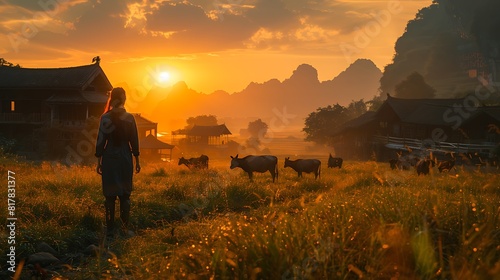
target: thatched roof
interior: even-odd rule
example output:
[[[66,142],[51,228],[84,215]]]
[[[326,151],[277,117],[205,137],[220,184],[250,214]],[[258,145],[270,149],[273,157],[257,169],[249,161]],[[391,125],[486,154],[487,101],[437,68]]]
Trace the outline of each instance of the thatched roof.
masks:
[[[175,146],[161,141],[157,139],[157,138],[150,134],[144,138],[140,139],[140,149],[173,149]]]
[[[335,136],[339,134],[343,133],[351,129],[356,129],[362,126],[370,124],[371,122],[375,121],[375,118],[376,112],[373,111],[369,111],[365,113],[358,117],[348,121],[341,125],[333,132],[331,136]]]
[[[135,119],[137,127],[148,128],[155,128],[157,127],[157,123],[154,122],[149,120],[142,116],[141,115],[140,113],[132,113]]]
[[[475,118],[480,116],[485,115],[499,122],[500,122],[500,106],[484,106],[480,103],[472,110],[465,106],[472,106],[465,98],[453,99],[405,99],[388,96],[387,100],[384,103],[376,112],[368,112],[355,119],[349,121],[338,127],[331,135],[334,136],[344,133],[351,129],[359,129],[365,125],[378,120],[385,111],[392,110],[403,123],[416,124],[434,126],[451,126],[455,125],[455,121],[450,121],[450,111],[461,107],[466,112],[470,112],[470,117],[463,119],[462,124],[474,121]],[[451,111],[454,115],[458,114],[453,111]]]
[[[457,115],[456,108],[460,108],[465,112],[471,115],[463,120],[465,121],[470,121],[479,115],[486,114],[495,120],[500,121],[500,107],[496,106],[486,106],[482,104],[474,104],[473,101],[478,99],[476,98],[467,99],[467,97],[455,99],[404,99],[388,96],[387,100],[377,112],[377,113],[381,112],[389,107],[394,111],[401,121],[405,123],[420,124],[438,126],[452,126],[456,123],[450,120],[450,116]]]
[[[446,111],[455,106],[459,107],[463,107],[465,98],[453,99],[405,99],[388,96],[387,100],[377,112],[381,112],[389,107],[394,111],[401,121],[406,123],[421,124],[440,126],[448,126],[453,125],[444,117]]]
[[[222,125],[208,126],[204,126],[194,125],[190,130],[186,131],[186,135],[193,136],[215,136],[228,135],[232,134],[228,129],[225,124],[220,124]]]

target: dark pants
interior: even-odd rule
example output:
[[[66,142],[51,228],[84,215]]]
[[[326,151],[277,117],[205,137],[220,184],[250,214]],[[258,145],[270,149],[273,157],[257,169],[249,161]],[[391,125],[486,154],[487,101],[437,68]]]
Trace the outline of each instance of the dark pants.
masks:
[[[106,220],[107,234],[111,236],[114,232],[115,207],[115,203],[117,196],[106,196],[105,206],[106,216]],[[120,217],[122,224],[122,226],[125,230],[128,226],[130,211],[130,195],[118,196],[120,203]]]

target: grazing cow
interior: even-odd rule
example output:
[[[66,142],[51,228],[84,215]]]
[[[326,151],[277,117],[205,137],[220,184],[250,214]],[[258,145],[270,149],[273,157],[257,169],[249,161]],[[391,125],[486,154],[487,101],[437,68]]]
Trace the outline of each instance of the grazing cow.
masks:
[[[487,161],[488,165],[493,166],[491,167],[496,167],[498,169],[499,165],[498,167],[499,157],[497,156],[491,156],[493,157],[489,157]]]
[[[208,163],[209,159],[208,156],[204,155],[199,156],[201,157],[196,158],[192,158],[186,159],[183,157],[180,158],[178,164],[178,165],[182,165],[182,164],[186,165],[189,169],[193,168],[198,169],[207,169],[208,167]]]
[[[284,167],[290,167],[295,170],[298,174],[298,177],[302,177],[302,172],[309,173],[314,172],[315,176],[315,179],[317,179],[321,172],[321,161],[317,159],[305,159],[289,160],[288,156],[286,159],[285,157],[285,162]]]
[[[448,172],[454,167],[455,163],[455,159],[453,158],[452,160],[448,160],[439,162],[437,167],[440,173],[444,171],[448,171]]]
[[[332,157],[331,152],[329,155],[328,164],[328,168],[333,168],[338,167],[340,169],[342,167],[343,159],[341,158],[336,158]]]
[[[458,159],[458,163],[462,163],[464,165],[474,166],[479,167],[484,166],[488,164],[490,160],[489,155],[475,152],[477,153],[459,153],[457,159]]]
[[[426,158],[428,159],[422,159],[418,162],[417,163],[415,167],[418,175],[422,174],[425,175],[429,174],[430,168],[433,167],[434,167],[434,161],[430,159]]]
[[[253,181],[253,172],[257,172],[262,173],[268,171],[272,174],[273,182],[278,178],[278,160],[276,156],[268,155],[257,156],[251,155],[246,156],[242,158],[238,158],[238,153],[235,157],[231,156],[231,161],[230,170],[238,167],[244,170],[249,175],[249,179]]]
[[[391,159],[390,161],[389,159],[390,168],[393,170],[397,168],[398,160],[399,159]]]
[[[391,159],[390,161],[389,159],[390,166],[392,170],[396,169],[401,170],[409,170],[410,168],[411,163],[409,161],[398,159]]]

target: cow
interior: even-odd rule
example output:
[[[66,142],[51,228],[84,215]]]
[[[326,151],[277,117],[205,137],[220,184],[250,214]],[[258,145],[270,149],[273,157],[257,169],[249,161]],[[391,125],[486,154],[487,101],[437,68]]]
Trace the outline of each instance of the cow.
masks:
[[[284,167],[290,167],[295,170],[298,174],[298,177],[302,177],[302,172],[309,173],[314,172],[315,176],[315,179],[317,179],[321,172],[321,161],[317,159],[304,159],[290,160],[289,157],[285,158],[285,162]]]
[[[388,161],[392,170],[396,169],[401,170],[406,170],[410,169],[410,167],[411,163],[405,160],[397,159],[392,159]]]
[[[193,168],[198,169],[207,169],[208,167],[209,157],[205,155],[201,155],[200,157],[194,158],[184,159],[186,158],[182,157],[179,160],[178,165],[182,165],[182,164],[186,165],[189,169]]]
[[[343,159],[342,158],[338,158],[332,157],[331,152],[329,155],[328,164],[328,168],[333,168],[338,167],[339,169],[341,168],[343,163]]]
[[[434,160],[432,160],[428,158],[425,159],[421,159],[420,162],[419,160],[415,166],[417,173],[417,175],[421,175],[419,174],[425,175],[429,174],[430,168],[435,166]]]
[[[485,157],[486,156],[480,157],[482,156],[478,153],[467,153],[465,154],[461,154],[462,158],[462,161],[469,165],[478,166],[478,167],[481,166],[486,165],[487,162],[482,158],[487,158],[487,156]]]
[[[455,159],[453,158],[452,160],[448,160],[442,161],[439,162],[437,167],[440,173],[444,171],[448,171],[449,172],[455,165]]]
[[[399,161],[397,160],[399,159],[393,159],[389,160],[390,167],[392,170],[396,169]]]
[[[276,156],[268,155],[254,156],[256,155],[249,155],[239,159],[238,154],[235,157],[231,156],[231,161],[230,170],[238,167],[244,170],[248,175],[250,180],[253,181],[253,172],[257,172],[262,173],[269,171],[272,176],[274,183],[278,176],[278,160]]]

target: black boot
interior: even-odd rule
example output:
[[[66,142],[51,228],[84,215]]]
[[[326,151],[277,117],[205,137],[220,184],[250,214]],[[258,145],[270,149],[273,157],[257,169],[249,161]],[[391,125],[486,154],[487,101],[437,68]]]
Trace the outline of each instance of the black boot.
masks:
[[[129,236],[134,234],[133,233],[129,233],[128,226],[129,226],[130,208],[131,208],[130,203],[130,199],[128,198],[121,198],[120,201],[120,217],[122,224],[121,231],[123,236],[126,237],[131,237]]]
[[[106,226],[106,237],[109,238],[113,238],[114,234],[114,229],[115,209],[115,203],[116,197],[107,197],[105,203],[105,212],[106,218],[105,216]]]

